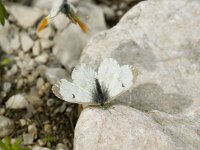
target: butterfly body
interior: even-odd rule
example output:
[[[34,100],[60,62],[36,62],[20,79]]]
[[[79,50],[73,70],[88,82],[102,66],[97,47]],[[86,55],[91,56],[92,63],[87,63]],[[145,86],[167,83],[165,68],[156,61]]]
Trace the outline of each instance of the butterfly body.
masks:
[[[55,84],[52,88],[54,94],[59,98],[69,102],[82,104],[95,105],[99,105],[103,106],[108,103],[115,99],[118,96],[122,94],[128,90],[132,87],[133,76],[132,71],[130,66],[126,65],[120,67],[118,63],[114,60],[110,58],[111,59],[105,59],[100,65],[98,72],[95,72],[90,66],[83,64],[82,64],[74,69],[72,73],[72,78],[73,82],[72,83],[66,80],[67,79],[62,79]]]
[[[48,24],[50,20],[51,20],[55,17],[60,13],[64,14],[70,19],[72,23],[77,24],[78,24],[84,33],[88,32],[88,29],[86,25],[80,20],[78,16],[75,12],[74,10],[67,1],[68,0],[56,0],[54,3],[52,8],[48,16],[43,19],[41,23],[40,23],[38,28],[37,31],[38,32],[39,32],[45,28]]]
[[[95,83],[96,87],[92,92],[92,98],[94,102],[101,105],[101,106],[105,105],[103,104],[108,101],[109,97],[108,89],[106,89],[106,87],[102,85],[102,87],[98,79],[95,79]]]

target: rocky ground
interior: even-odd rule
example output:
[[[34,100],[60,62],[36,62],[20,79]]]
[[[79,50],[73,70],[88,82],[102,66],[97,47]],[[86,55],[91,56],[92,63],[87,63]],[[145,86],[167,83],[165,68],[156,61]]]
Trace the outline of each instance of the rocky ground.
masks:
[[[88,26],[90,30],[88,34],[84,34],[78,27],[70,23],[63,15],[59,15],[48,27],[38,34],[36,33],[36,29],[40,20],[50,11],[52,0],[47,0],[43,1],[39,0],[25,0],[21,1],[12,0],[5,4],[10,15],[4,27],[0,26],[0,137],[2,138],[7,135],[13,139],[22,136],[24,140],[24,145],[31,147],[35,150],[47,147],[50,149],[65,150],[73,148],[74,130],[80,111],[77,105],[66,103],[56,98],[51,91],[51,86],[60,78],[69,78],[73,67],[79,62],[82,50],[91,37],[97,33],[111,27],[117,23],[124,13],[139,1],[134,0],[120,1],[98,0],[94,1],[90,0],[74,0],[70,1],[75,5],[80,16]]]
[[[30,146],[33,150],[48,149],[65,150],[69,149],[84,150],[103,150],[107,149],[120,150],[134,149],[163,150],[200,150],[200,85],[200,65],[199,61],[200,51],[200,2],[196,0],[151,0],[139,2],[132,0],[71,0],[82,19],[89,27],[89,33],[84,34],[79,27],[72,24],[62,15],[57,16],[52,23],[40,33],[36,33],[37,26],[42,18],[47,14],[53,0],[36,0],[32,1],[20,0],[20,4],[7,3],[7,7],[10,16],[5,26],[0,28],[0,69],[1,73],[0,120],[0,138],[9,135],[12,139],[22,136],[24,140],[24,145]],[[105,110],[98,108],[85,108],[79,117],[81,109],[76,105],[64,102],[56,98],[51,91],[51,87],[59,78],[66,78],[70,80],[70,74],[74,66],[79,63],[88,63],[96,69],[101,61],[109,56],[115,59],[121,64],[135,65],[139,73],[135,80],[133,89],[116,99],[121,105],[115,105]]]

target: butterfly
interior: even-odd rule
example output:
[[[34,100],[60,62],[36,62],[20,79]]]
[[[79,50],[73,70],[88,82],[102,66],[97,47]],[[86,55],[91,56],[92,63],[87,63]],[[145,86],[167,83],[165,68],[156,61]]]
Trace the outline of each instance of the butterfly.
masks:
[[[127,65],[120,66],[117,62],[117,61],[111,58],[108,58],[103,61],[100,65],[98,71],[96,72],[89,66],[85,64],[82,64],[74,68],[72,72],[72,78],[73,82],[70,82],[65,79],[62,79],[55,84],[52,88],[53,93],[59,98],[64,100],[68,102],[81,104],[94,105],[99,105],[103,106],[105,104],[110,102],[116,98],[118,96],[122,94],[131,88],[133,84],[133,75],[132,71],[131,66]]]
[[[67,3],[67,0],[56,0],[53,4],[52,8],[48,16],[43,19],[41,23],[40,23],[38,28],[37,31],[38,32],[39,32],[45,28],[48,24],[50,20],[51,20],[59,14],[60,12],[64,14],[70,19],[72,23],[77,24],[79,25],[83,32],[88,32],[88,28],[87,27],[80,19],[77,15],[74,10],[70,5],[71,4]]]

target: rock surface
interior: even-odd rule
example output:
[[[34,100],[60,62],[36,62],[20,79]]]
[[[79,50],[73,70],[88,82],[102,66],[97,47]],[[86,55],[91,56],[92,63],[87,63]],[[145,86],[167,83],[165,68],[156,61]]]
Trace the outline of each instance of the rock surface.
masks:
[[[200,25],[200,1],[192,0],[193,1],[181,0],[164,0],[160,1],[156,0],[146,1],[140,3],[129,11],[113,29],[100,33],[90,40],[83,51],[80,62],[89,64],[96,68],[102,60],[108,57],[114,58],[121,64],[131,64],[136,66],[140,73],[134,84],[132,92],[122,96],[121,97],[126,104],[129,104],[135,108],[145,111],[146,110],[159,110],[170,113],[179,113],[199,105],[200,89],[199,83],[200,81],[200,64],[198,59],[200,46]],[[193,21],[188,21],[191,17]]]
[[[10,6],[8,10],[9,10],[12,16],[17,20],[18,24],[24,28],[28,28],[34,25],[35,25],[35,24],[42,16],[43,15],[39,9],[36,9],[29,7],[15,4],[15,5]]]
[[[200,137],[199,135],[200,119],[198,118],[199,112],[188,115],[182,114],[173,116],[166,113],[161,112],[157,111],[147,114],[137,110],[130,107],[119,105],[114,105],[106,109],[90,107],[92,108],[87,108],[82,112],[77,124],[75,131],[74,150],[96,150],[94,149],[103,150],[107,149],[122,150],[131,150],[146,149],[151,150],[160,149],[164,150],[191,149],[200,149]]]
[[[6,117],[2,116],[0,116],[0,137],[2,138],[8,135],[12,132],[14,128],[14,124],[13,121]]]
[[[28,103],[24,96],[19,94],[18,95],[14,95],[8,99],[8,101],[6,103],[6,107],[12,109],[20,109],[27,108],[28,104]]]

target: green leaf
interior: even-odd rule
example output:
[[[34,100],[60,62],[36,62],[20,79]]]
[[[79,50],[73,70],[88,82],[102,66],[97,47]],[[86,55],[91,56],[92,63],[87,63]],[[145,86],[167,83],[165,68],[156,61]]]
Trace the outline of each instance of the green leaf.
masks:
[[[4,150],[8,150],[6,145],[0,140],[0,148]]]
[[[8,14],[1,0],[0,1],[0,22],[3,26],[5,23],[5,19],[8,18]]]

